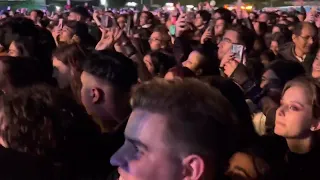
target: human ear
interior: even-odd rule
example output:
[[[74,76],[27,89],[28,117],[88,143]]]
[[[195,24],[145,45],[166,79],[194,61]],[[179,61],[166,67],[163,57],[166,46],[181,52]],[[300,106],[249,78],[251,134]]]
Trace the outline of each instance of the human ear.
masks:
[[[310,130],[314,132],[314,131],[318,131],[320,128],[320,118],[316,119],[312,122],[312,124]]]
[[[183,174],[184,180],[197,180],[201,179],[204,175],[205,165],[204,161],[200,156],[196,155],[193,154],[188,156],[183,159]]]
[[[99,103],[102,99],[103,95],[103,91],[101,89],[97,88],[92,88],[90,94],[90,95],[92,99],[92,103],[95,104]]]

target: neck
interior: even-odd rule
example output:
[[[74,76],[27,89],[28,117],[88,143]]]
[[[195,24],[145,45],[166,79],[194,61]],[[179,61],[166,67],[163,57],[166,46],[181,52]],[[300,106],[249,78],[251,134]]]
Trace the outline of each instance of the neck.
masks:
[[[301,58],[303,58],[303,57],[305,54],[300,50],[296,47],[294,49],[295,55]]]
[[[205,26],[206,25],[202,25],[198,27],[198,30],[200,30],[204,28]]]
[[[313,144],[313,139],[311,135],[301,139],[286,139],[288,146],[291,152],[299,154],[305,154],[311,151]]]

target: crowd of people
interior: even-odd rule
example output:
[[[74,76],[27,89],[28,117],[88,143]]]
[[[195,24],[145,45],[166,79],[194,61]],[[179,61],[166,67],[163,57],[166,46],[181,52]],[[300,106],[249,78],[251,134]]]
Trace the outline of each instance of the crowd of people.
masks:
[[[27,13],[2,13],[0,23],[0,162],[0,179],[7,180],[25,179],[42,180],[70,179],[83,180],[222,180],[226,179],[263,180],[308,180],[319,179],[317,174],[320,145],[320,15],[313,11],[271,12],[248,12],[239,8],[233,11],[222,8],[201,7],[196,11],[185,12],[178,3],[174,11],[121,11],[91,10],[81,6],[74,7],[68,11],[45,14],[40,10],[33,10]]]

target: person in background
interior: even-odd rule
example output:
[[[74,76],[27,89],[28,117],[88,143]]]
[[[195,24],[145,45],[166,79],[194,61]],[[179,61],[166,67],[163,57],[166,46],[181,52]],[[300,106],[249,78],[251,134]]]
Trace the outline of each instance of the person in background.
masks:
[[[195,36],[197,36],[201,37],[203,33],[204,33],[207,28],[211,18],[211,16],[209,12],[204,10],[201,10],[197,12],[196,17],[193,23],[197,30],[196,29]]]
[[[80,45],[74,44],[65,44],[67,45],[63,45],[56,49],[52,56],[52,64],[54,68],[53,75],[53,77],[57,80],[59,88],[68,91],[66,92],[72,96],[80,105],[81,103],[81,97],[80,93],[81,89],[81,84],[80,77],[82,72],[82,68],[81,66],[85,59],[87,54],[85,50]]]
[[[313,63],[312,70],[312,77],[318,79],[320,79],[320,50],[318,50],[317,55]]]
[[[96,51],[89,54],[83,65],[83,71],[81,75],[81,81],[82,85],[81,94],[81,100],[88,114],[91,115],[96,124],[100,127],[101,137],[100,141],[101,145],[95,152],[101,157],[97,163],[101,163],[100,169],[98,171],[102,174],[109,174],[114,168],[110,167],[109,160],[111,156],[121,145],[124,141],[123,133],[129,116],[131,112],[130,103],[129,105],[131,87],[137,83],[137,70],[132,60],[119,53],[110,51]]]
[[[170,41],[171,39],[166,28],[162,26],[159,26],[155,28],[149,39],[149,43],[150,45],[151,51],[164,50],[165,50],[169,51],[170,47]]]
[[[279,52],[279,53],[283,59],[288,60],[299,62],[303,65],[307,73],[311,74],[312,65],[315,56],[314,49],[318,42],[316,41],[318,33],[317,28],[312,24],[307,22],[303,22],[297,24],[293,32],[292,39],[293,43],[289,42],[280,47]]]
[[[42,27],[41,22],[42,18],[43,20],[44,14],[41,10],[32,10],[30,14],[30,18],[35,24],[36,25],[40,26],[41,27]]]

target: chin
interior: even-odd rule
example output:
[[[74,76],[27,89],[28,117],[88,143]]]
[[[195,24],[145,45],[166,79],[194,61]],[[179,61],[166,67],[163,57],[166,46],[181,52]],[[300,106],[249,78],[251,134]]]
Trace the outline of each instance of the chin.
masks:
[[[275,125],[274,132],[275,134],[279,136],[285,137],[284,134],[285,134],[283,129],[276,126]]]

